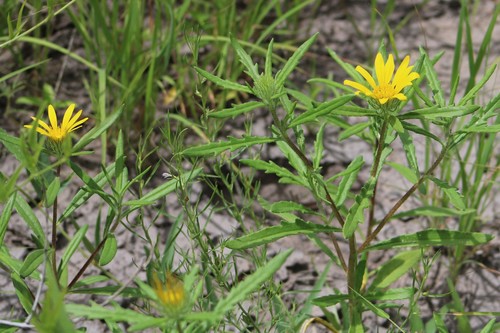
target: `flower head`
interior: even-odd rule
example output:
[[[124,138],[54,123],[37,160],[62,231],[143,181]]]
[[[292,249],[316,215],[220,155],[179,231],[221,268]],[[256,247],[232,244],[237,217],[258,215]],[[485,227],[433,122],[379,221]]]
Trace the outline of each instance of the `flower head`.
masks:
[[[157,273],[158,272],[153,271],[151,278],[151,285],[161,303],[163,304],[168,313],[172,315],[180,313],[184,308],[187,303],[187,296],[185,291],[183,282],[177,277],[168,271],[165,275],[164,281],[161,280]]]
[[[355,93],[357,94],[361,93],[377,101],[380,105],[384,105],[389,101],[396,99],[403,101],[407,99],[405,95],[401,91],[406,87],[410,85],[412,81],[420,77],[417,72],[412,72],[413,66],[409,66],[410,57],[406,56],[397,70],[395,74],[394,73],[395,66],[392,54],[388,56],[388,60],[385,63],[380,52],[376,55],[375,64],[375,69],[376,79],[366,70],[362,66],[357,66],[356,69],[370,85],[371,89],[370,89],[361,83],[348,80],[344,80],[344,85],[350,86],[359,90]]]
[[[58,125],[58,121],[56,113],[54,107],[51,105],[48,106],[48,111],[50,126],[42,120],[35,117],[32,117],[33,120],[37,122],[38,127],[36,129],[37,132],[43,135],[48,137],[51,141],[55,143],[59,143],[65,139],[68,135],[68,134],[83,126],[81,125],[89,119],[85,118],[78,120],[81,114],[82,114],[82,110],[78,111],[73,117],[73,112],[75,108],[75,104],[71,104],[67,109],[64,114],[61,126]],[[25,125],[24,127],[32,129],[33,125]]]

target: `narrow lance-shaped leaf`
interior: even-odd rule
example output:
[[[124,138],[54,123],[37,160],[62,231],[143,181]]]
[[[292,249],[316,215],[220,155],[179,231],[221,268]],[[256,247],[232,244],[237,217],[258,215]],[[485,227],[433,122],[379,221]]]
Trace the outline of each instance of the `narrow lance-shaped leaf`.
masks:
[[[223,88],[231,90],[239,91],[247,93],[253,93],[251,89],[249,87],[231,81],[225,80],[214,75],[200,68],[195,66],[194,69],[202,76]]]
[[[445,101],[443,96],[443,92],[441,86],[441,84],[437,77],[437,74],[427,54],[423,48],[420,48],[420,52],[424,57],[424,66],[426,74],[426,77],[429,83],[429,85],[432,90],[433,95],[435,100],[437,104],[441,107],[445,106]]]
[[[340,232],[339,228],[316,224],[298,219],[293,223],[283,222],[277,226],[268,227],[233,240],[231,240],[225,243],[226,247],[233,249],[241,250],[251,248],[270,243],[287,236],[302,234],[306,235],[311,234],[316,234],[320,232],[324,232],[328,233],[335,232]]]
[[[279,87],[283,86],[286,79],[296,67],[301,59],[316,39],[319,33],[316,33],[300,46],[288,60],[281,71],[276,75],[276,86]]]
[[[214,312],[221,316],[231,310],[233,306],[247,298],[249,294],[262,287],[262,284],[272,277],[275,272],[281,267],[292,252],[292,249],[280,253],[270,260],[264,266],[259,268],[253,273],[245,278],[245,280],[239,283],[231,289],[230,293],[224,298],[219,301],[214,310]]]
[[[478,233],[465,232],[449,230],[445,230],[429,229],[412,234],[408,234],[392,238],[367,247],[364,251],[373,250],[380,250],[404,247],[417,247],[440,246],[455,246],[459,245],[464,246],[470,246],[483,244],[488,242],[493,239],[493,235]]]
[[[172,179],[157,187],[146,194],[142,198],[135,200],[131,200],[124,203],[126,205],[131,206],[131,209],[139,208],[141,206],[145,205],[150,204],[172,192],[177,189],[180,181],[183,184],[193,180],[200,174],[202,170],[201,168],[198,168],[188,172],[184,172],[180,177]]]
[[[257,64],[253,62],[253,61],[246,51],[242,48],[236,39],[231,35],[230,38],[231,43],[234,49],[235,49],[240,60],[246,69],[246,71],[250,76],[253,80],[254,82],[258,80],[259,76],[260,76],[258,72]]]
[[[323,103],[319,107],[312,109],[308,110],[298,116],[289,124],[289,128],[306,123],[313,122],[317,121],[318,117],[327,115],[332,112],[336,109],[350,101],[356,95],[352,94],[344,95],[333,99],[333,100]]]
[[[61,272],[65,269],[70,260],[74,253],[76,252],[88,229],[88,224],[84,224],[73,237],[71,240],[62,257],[60,266],[58,270]]]
[[[252,101],[241,104],[237,104],[232,107],[233,108],[228,108],[218,111],[208,113],[208,116],[214,118],[223,118],[234,117],[238,115],[252,111],[260,107],[264,107],[266,105],[262,102],[255,101]]]
[[[78,152],[91,142],[98,138],[105,131],[114,124],[123,111],[124,106],[122,105],[121,107],[103,121],[99,126],[92,129],[84,135],[81,138],[73,147],[73,152]]]
[[[453,205],[458,209],[461,210],[465,210],[466,206],[463,197],[458,191],[458,189],[439,179],[434,177],[429,177],[429,179],[433,181],[445,194]]]
[[[198,157],[202,156],[219,154],[227,150],[233,151],[240,148],[246,148],[253,145],[274,142],[278,139],[273,138],[257,137],[250,136],[246,136],[240,139],[232,137],[228,137],[228,141],[224,141],[214,142],[207,144],[188,148],[181,152],[182,155],[189,157]]]

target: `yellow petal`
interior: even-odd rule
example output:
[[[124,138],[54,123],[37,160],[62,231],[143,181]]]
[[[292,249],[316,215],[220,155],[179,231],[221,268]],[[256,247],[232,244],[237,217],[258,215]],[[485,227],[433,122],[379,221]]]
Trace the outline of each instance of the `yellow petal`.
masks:
[[[377,81],[379,85],[384,82],[385,74],[385,67],[383,58],[381,53],[379,52],[376,57],[375,60],[375,71],[377,79]]]
[[[64,116],[61,124],[61,128],[67,128],[67,126],[71,118],[76,105],[75,104],[71,104],[67,109],[64,114]]]
[[[51,136],[50,132],[43,129],[39,127],[35,130],[39,133],[45,136],[50,137],[51,137]]]
[[[377,87],[374,79],[370,73],[362,67],[361,66],[357,66],[356,69],[370,85],[373,88]]]
[[[391,80],[394,72],[395,67],[393,55],[391,54],[390,54],[386,63],[385,68],[384,79],[383,83],[384,83],[388,84]],[[379,83],[380,84],[381,84],[380,80]]]
[[[38,126],[41,127],[43,127],[46,131],[50,131],[52,130],[47,123],[46,123],[42,120],[37,120],[36,118],[32,117],[32,118],[38,122]]]
[[[57,117],[54,107],[51,105],[49,105],[48,108],[48,113],[51,126],[53,129],[57,129],[58,128]]]
[[[405,94],[399,93],[395,95],[392,97],[400,100],[403,101],[404,101],[408,98],[404,95]]]
[[[381,104],[385,104],[389,99],[390,98],[382,98],[380,99],[379,100],[380,105]]]
[[[82,110],[81,110],[77,112],[68,123],[67,126],[68,131],[70,128],[74,126],[74,125],[77,121],[82,113]]]
[[[366,95],[370,96],[372,93],[368,88],[361,84],[360,83],[349,80],[345,80],[344,83],[344,85],[350,86],[358,90]]]
[[[396,72],[395,76],[394,77],[393,83],[397,85],[399,81],[403,80],[411,71],[411,68],[414,66],[408,67],[408,65],[410,60],[410,56],[406,56]]]

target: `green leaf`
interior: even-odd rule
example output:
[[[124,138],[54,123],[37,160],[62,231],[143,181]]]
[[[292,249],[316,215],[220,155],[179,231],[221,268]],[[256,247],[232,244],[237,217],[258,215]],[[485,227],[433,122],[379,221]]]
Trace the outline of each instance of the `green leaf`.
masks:
[[[28,225],[30,229],[42,245],[45,241],[45,233],[38,219],[32,209],[20,195],[17,195],[15,201],[15,208],[18,213]]]
[[[412,234],[407,234],[389,239],[367,247],[364,251],[389,249],[403,247],[417,247],[440,246],[472,246],[486,243],[493,239],[493,235],[478,233],[465,232],[448,230],[429,229]]]
[[[125,160],[124,145],[123,134],[120,129],[116,145],[115,158],[116,172],[115,176],[116,180],[115,183],[116,191],[121,194],[124,188],[126,188],[128,179],[128,174],[127,169],[125,165]]]
[[[2,213],[0,217],[0,249],[4,243],[4,239],[10,218],[16,201],[16,197],[17,193],[13,193],[10,197],[8,201],[3,208]]]
[[[252,90],[248,87],[237,83],[222,79],[198,67],[194,66],[194,68],[199,74],[218,85],[223,88],[232,90],[239,91],[251,94],[253,94]]]
[[[496,320],[495,319],[491,319],[483,328],[480,332],[481,333],[494,333],[495,328],[494,327]]]
[[[287,61],[281,71],[278,72],[276,76],[276,86],[279,87],[283,86],[286,79],[297,66],[301,58],[302,58],[309,48],[315,41],[319,33],[316,33],[301,45]]]
[[[46,207],[48,207],[52,206],[54,202],[58,195],[60,188],[60,181],[59,177],[55,177],[48,187],[46,193]]]
[[[339,136],[339,142],[344,140],[363,131],[372,124],[369,120],[368,122],[363,122],[355,124],[351,126],[347,129],[341,132]]]
[[[247,165],[258,170],[265,171],[266,174],[276,174],[280,178],[278,183],[295,184],[304,186],[308,186],[306,182],[300,177],[296,175],[289,170],[281,166],[279,166],[272,161],[266,162],[268,161],[245,159],[238,161],[243,164]]]
[[[12,272],[11,277],[12,282],[15,289],[15,292],[23,308],[28,314],[32,313],[33,301],[32,295],[30,289],[22,278],[16,272]]]
[[[278,147],[286,158],[288,162],[298,173],[298,174],[302,176],[307,174],[307,168],[304,162],[296,152],[287,144],[283,141],[277,141],[277,143],[276,143]]]
[[[471,209],[459,210],[444,207],[428,206],[423,206],[417,208],[396,214],[392,217],[395,219],[399,218],[428,216],[431,217],[438,217],[459,216],[466,215],[474,213],[476,210],[472,208]]]
[[[91,306],[84,305],[80,304],[67,304],[66,307],[67,312],[77,317],[82,317],[90,319],[97,319],[110,320],[116,322],[126,322],[131,324],[135,324],[147,321],[152,317],[134,310],[128,309],[124,309],[116,305],[114,308],[104,307],[91,302]]]
[[[483,87],[494,73],[497,66],[496,64],[491,65],[486,72],[481,80],[463,97],[460,101],[458,105],[461,106],[465,105],[467,103],[476,96],[476,95]]]
[[[387,164],[397,171],[404,177],[412,184],[414,184],[418,181],[418,177],[417,176],[413,170],[405,166],[398,163],[392,162],[387,162]]]
[[[401,300],[410,299],[413,295],[416,289],[408,287],[406,288],[396,288],[390,289],[386,291],[381,291],[371,292],[364,296],[367,300],[374,301],[386,301]],[[349,295],[345,294],[340,294],[338,295],[330,295],[317,298],[313,300],[313,304],[321,307],[325,307],[332,306],[340,302],[345,301],[349,299]]]
[[[256,137],[250,136],[246,136],[240,139],[232,137],[228,137],[228,141],[224,141],[214,142],[203,145],[198,146],[190,147],[181,152],[182,155],[189,157],[198,157],[202,156],[219,154],[227,150],[233,151],[237,149],[243,148],[247,148],[254,145],[274,142],[277,140],[273,138]]]
[[[262,267],[256,269],[254,273],[246,277],[244,281],[240,282],[234,287],[231,290],[227,296],[219,301],[215,307],[214,312],[222,316],[232,310],[232,309],[237,303],[247,299],[248,295],[256,290],[261,289],[263,284],[274,275],[275,272],[281,267],[292,252],[292,248],[280,253],[270,260]]]
[[[426,77],[429,83],[429,87],[431,88],[434,98],[434,99],[439,106],[442,107],[446,104],[444,99],[440,81],[438,80],[437,75],[432,63],[429,58],[427,54],[421,46],[420,51],[421,55],[423,55],[423,63],[425,71]]]
[[[314,212],[309,209],[301,204],[296,202],[290,201],[280,201],[270,205],[269,210],[271,212],[277,214],[297,211],[298,212],[310,214],[314,214]]]
[[[326,123],[322,123],[316,135],[316,138],[314,144],[314,148],[313,165],[314,169],[319,169],[321,164],[322,156],[323,158],[324,147],[323,140]]]
[[[102,189],[108,181],[107,176],[112,177],[114,176],[116,163],[112,163],[106,167],[105,172],[101,172],[94,177],[93,181],[96,185],[93,190],[87,185],[78,191],[72,199],[59,219],[62,220],[68,217],[78,208],[86,202],[93,194],[98,193],[94,190],[98,189],[99,192],[103,191]]]
[[[364,210],[371,206],[371,197],[373,196],[376,183],[383,166],[387,158],[392,152],[390,145],[395,138],[395,136],[388,135],[386,138],[385,145],[382,151],[379,164],[374,176],[371,176],[361,190],[361,191],[355,198],[355,202],[350,208],[344,225],[342,230],[343,236],[347,239],[353,235],[356,230],[358,225],[364,221]]]
[[[84,170],[70,160],[69,164],[71,168],[75,173],[86,185],[91,193],[99,195],[110,207],[114,207],[115,205],[114,201],[112,196],[105,192],[103,188],[96,183]]]
[[[352,100],[355,95],[351,94],[349,95],[345,95],[337,97],[330,101],[323,103],[316,108],[308,110],[298,116],[290,123],[288,127],[290,128],[306,123],[318,121],[317,120],[319,117],[327,115],[332,112],[336,109],[343,105]]]
[[[453,206],[460,210],[466,210],[466,207],[463,196],[459,193],[457,188],[452,186],[447,183],[446,182],[434,177],[429,177],[429,179],[433,181],[445,194],[448,198]]]
[[[401,277],[406,274],[420,261],[421,257],[421,250],[414,250],[410,251],[406,251],[398,253],[393,257],[377,269],[375,277],[372,283],[369,288],[369,291],[379,290],[387,288]]]
[[[402,143],[408,163],[409,166],[414,175],[414,177],[418,179],[420,177],[420,173],[417,159],[416,154],[415,146],[413,142],[413,138],[407,129],[405,129],[399,133],[399,137]],[[417,182],[414,180],[413,184]]]
[[[225,246],[231,249],[240,250],[251,248],[270,243],[287,236],[302,234],[306,235],[311,234],[316,234],[322,232],[330,233],[335,232],[340,232],[339,228],[323,225],[316,224],[298,219],[294,222],[283,222],[277,226],[268,227],[233,240],[226,242]]]
[[[476,125],[468,126],[468,127],[457,130],[458,133],[496,133],[500,132],[500,124],[489,125],[487,124],[479,124],[481,125]]]
[[[208,113],[208,116],[211,117],[220,119],[221,118],[235,117],[235,116],[255,110],[257,108],[266,106],[265,105],[265,103],[256,101],[252,101],[241,104],[237,104],[235,105],[231,108],[224,109],[220,111],[212,112]]]
[[[361,190],[360,194],[356,195],[354,204],[350,208],[343,227],[342,230],[344,238],[348,239],[348,238],[352,236],[356,230],[358,225],[364,221],[364,210],[368,208],[371,204],[370,199],[373,195],[376,182],[374,177],[370,177],[368,181],[365,185]]]
[[[443,145],[440,138],[430,132],[426,130],[422,127],[404,121],[402,122],[404,129],[405,129],[412,132],[425,136],[434,140],[442,145]]]
[[[364,80],[360,73],[355,70],[355,67],[348,63],[343,61],[333,50],[329,49],[327,49],[327,50],[329,54],[335,62],[337,62],[346,73],[357,82],[361,82]]]
[[[469,106],[449,106],[440,108],[438,107],[431,107],[412,111],[398,115],[399,120],[417,119],[424,120],[424,119],[433,120],[440,118],[451,118],[464,116],[472,113],[478,110],[480,107],[476,105]]]
[[[100,266],[104,266],[111,262],[115,256],[117,252],[117,241],[114,235],[110,234],[106,240],[99,259],[99,264]]]
[[[65,269],[71,258],[78,248],[78,247],[85,235],[88,229],[88,225],[86,224],[85,224],[77,231],[71,240],[66,249],[61,259],[61,263],[59,268],[59,272],[61,272]]]
[[[239,59],[246,69],[246,71],[250,76],[253,80],[254,82],[258,80],[260,76],[258,70],[257,64],[253,62],[251,58],[248,54],[240,45],[237,40],[231,34],[230,39],[231,43],[237,54]]]
[[[108,117],[97,127],[93,128],[84,135],[81,138],[74,146],[72,151],[75,153],[79,152],[87,145],[92,142],[96,139],[110,127],[114,124],[123,111],[124,105],[122,105],[118,110],[113,113]]]
[[[21,278],[25,278],[30,275],[42,264],[44,260],[45,250],[43,249],[36,249],[29,253],[24,261],[23,265],[21,268],[19,273]]]
[[[352,186],[356,180],[359,172],[364,163],[363,156],[356,157],[342,173],[347,172],[343,177],[339,185],[337,193],[335,198],[335,202],[337,206],[341,206],[344,202],[351,191]]]
[[[202,170],[200,167],[191,171],[183,173],[180,177],[171,179],[163,184],[152,190],[146,194],[140,199],[127,201],[123,205],[129,205],[133,209],[139,208],[141,206],[147,205],[153,203],[161,198],[174,191],[179,187],[179,183],[184,184],[195,179],[199,175]]]

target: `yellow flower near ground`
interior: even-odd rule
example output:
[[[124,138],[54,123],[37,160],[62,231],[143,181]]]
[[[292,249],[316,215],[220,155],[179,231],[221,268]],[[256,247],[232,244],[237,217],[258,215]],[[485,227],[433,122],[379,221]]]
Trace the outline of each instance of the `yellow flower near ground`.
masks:
[[[161,302],[170,313],[177,313],[183,310],[186,304],[187,300],[187,296],[185,291],[183,282],[177,277],[173,274],[169,272],[166,273],[165,278],[165,282],[161,281],[161,280],[156,272],[153,272],[152,277],[152,281],[151,285],[156,294]]]
[[[36,129],[37,132],[48,137],[52,141],[56,143],[63,141],[69,134],[75,130],[82,127],[82,124],[88,120],[88,118],[85,118],[78,120],[81,114],[82,114],[82,110],[78,111],[73,117],[73,112],[75,108],[75,104],[71,104],[67,109],[64,114],[61,126],[58,125],[58,121],[56,113],[54,107],[51,105],[48,106],[48,111],[50,126],[42,120],[35,117],[30,117],[37,122],[38,126]],[[25,125],[24,127],[31,129],[34,125]]]
[[[357,66],[356,69],[370,85],[371,89],[370,89],[361,83],[348,80],[344,80],[344,85],[350,86],[358,90],[356,94],[361,93],[378,101],[379,105],[384,105],[389,101],[395,99],[402,101],[407,99],[405,95],[401,92],[405,87],[410,86],[412,81],[420,77],[417,72],[412,72],[413,66],[409,66],[410,57],[406,55],[395,74],[394,73],[395,68],[394,59],[392,54],[388,56],[388,60],[385,64],[381,53],[379,52],[376,57],[375,62],[375,68],[376,80],[367,70],[360,66]]]

